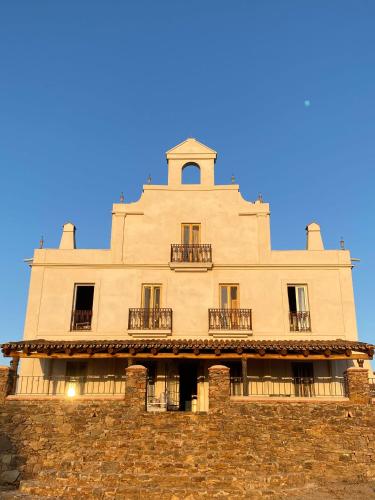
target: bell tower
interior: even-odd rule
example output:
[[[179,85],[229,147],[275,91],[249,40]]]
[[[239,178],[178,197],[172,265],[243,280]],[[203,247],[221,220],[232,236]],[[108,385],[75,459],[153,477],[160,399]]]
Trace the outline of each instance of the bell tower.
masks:
[[[217,155],[216,151],[213,150],[193,138],[189,138],[184,141],[167,152],[166,155],[168,166],[168,186],[173,187],[178,187],[182,185],[182,173],[185,166],[193,164],[200,169],[200,186],[209,187],[214,186],[214,168]]]

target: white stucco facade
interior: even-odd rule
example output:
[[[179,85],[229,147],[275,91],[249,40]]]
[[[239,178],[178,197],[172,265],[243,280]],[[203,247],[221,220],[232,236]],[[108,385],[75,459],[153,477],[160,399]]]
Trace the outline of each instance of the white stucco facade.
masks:
[[[113,204],[110,249],[76,249],[74,224],[68,223],[64,227],[59,249],[36,249],[31,264],[31,277],[24,335],[24,339],[69,340],[160,339],[164,338],[181,339],[328,340],[357,340],[357,333],[350,252],[346,250],[325,250],[319,225],[314,222],[306,227],[306,250],[272,250],[270,231],[270,206],[261,200],[247,201],[236,184],[216,185],[214,179],[216,152],[194,139],[189,139],[167,152],[168,185],[144,185],[139,201]],[[129,309],[143,307],[142,296],[144,284],[160,287],[158,307],[172,309],[171,328],[129,328]],[[209,310],[223,308],[221,287],[236,286],[235,308],[251,310],[251,328],[209,328]],[[183,259],[171,262],[171,244],[183,244],[182,228],[183,224],[199,226],[199,244],[211,245],[212,259]],[[92,309],[89,328],[81,329],[71,327],[75,306],[75,291],[78,284],[94,286]],[[304,287],[304,303],[302,312],[308,314],[309,327],[300,330],[291,326],[291,307],[288,286]],[[42,374],[52,370],[50,360],[24,359],[21,364],[21,375]],[[200,167],[201,184],[182,184],[182,168],[192,162]],[[333,363],[322,361],[315,373],[342,373],[350,361]],[[251,365],[254,373],[269,373],[271,361],[261,360]],[[108,361],[91,360],[89,364],[93,372],[110,370]],[[274,363],[274,371],[281,374],[290,373],[290,364]],[[64,374],[65,361],[56,361],[52,372]],[[116,371],[122,371],[127,360],[118,360]]]
[[[167,333],[175,338],[204,337],[209,336],[207,316],[208,309],[219,307],[219,284],[239,284],[240,307],[252,309],[253,329],[248,335],[260,339],[301,338],[301,332],[290,332],[287,284],[303,284],[307,285],[309,309],[311,317],[311,332],[303,332],[304,336],[319,339],[357,339],[357,332],[351,270],[352,265],[349,251],[316,249],[281,251],[271,249],[270,226],[270,208],[268,203],[246,201],[240,192],[238,185],[215,185],[213,179],[215,153],[191,138],[173,149],[168,155],[170,165],[169,185],[145,185],[138,202],[113,204],[111,248],[103,250],[90,250],[64,247],[57,249],[37,249],[34,254],[24,335],[24,339],[82,339],[82,331],[71,331],[71,318],[75,284],[93,284],[95,288],[91,330],[83,333],[93,339],[122,338],[133,334],[128,329],[128,309],[141,306],[142,284],[161,284],[161,306],[173,309],[173,330]],[[199,223],[201,228],[200,241],[212,245],[212,268],[203,264],[184,263],[175,269],[170,263],[171,243],[181,243],[181,223]],[[181,157],[177,168],[190,161],[202,162],[210,174],[200,185],[183,185],[174,170],[177,155]]]

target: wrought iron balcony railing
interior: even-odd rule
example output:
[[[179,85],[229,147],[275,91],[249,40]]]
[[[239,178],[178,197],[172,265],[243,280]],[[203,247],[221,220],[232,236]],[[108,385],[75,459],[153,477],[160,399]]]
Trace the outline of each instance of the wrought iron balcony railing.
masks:
[[[209,330],[252,330],[252,309],[209,309]]]
[[[92,312],[92,310],[73,310],[72,317],[71,330],[91,330]]]
[[[290,323],[290,331],[293,332],[307,331],[311,331],[310,313],[311,312],[307,311],[299,312],[291,312],[289,313]]]
[[[246,376],[247,395],[252,396],[256,396],[261,397],[265,396],[274,397],[346,397],[346,389],[344,377],[337,376],[327,377],[285,377],[263,376]],[[230,382],[232,396],[240,396],[244,395],[244,379],[241,377],[231,377]]]
[[[212,263],[212,249],[211,244],[171,244],[171,262],[177,262],[208,263]]]
[[[146,329],[157,330],[172,330],[172,309],[168,308],[154,308],[150,309],[144,308],[129,308],[128,330],[142,330]]]

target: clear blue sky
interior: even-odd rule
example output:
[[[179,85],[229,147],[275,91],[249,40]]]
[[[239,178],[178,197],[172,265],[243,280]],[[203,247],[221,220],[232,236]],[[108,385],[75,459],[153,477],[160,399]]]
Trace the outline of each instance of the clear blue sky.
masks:
[[[326,248],[338,248],[341,235],[354,257],[362,259],[353,271],[360,338],[374,343],[375,241],[374,212],[375,112],[375,2],[360,0],[286,0],[122,1],[66,0],[62,2],[21,0],[0,3],[0,100],[1,222],[0,341],[22,338],[29,274],[24,258],[31,257],[43,233],[46,247],[57,247],[63,222],[70,220],[76,223],[79,248],[109,247],[111,206],[123,190],[126,201],[137,200],[149,172],[154,183],[166,183],[165,151],[191,135],[218,151],[216,182],[229,183],[233,172],[246,199],[254,200],[260,191],[271,205],[272,243],[275,249],[304,249],[306,224],[313,220],[320,222]]]

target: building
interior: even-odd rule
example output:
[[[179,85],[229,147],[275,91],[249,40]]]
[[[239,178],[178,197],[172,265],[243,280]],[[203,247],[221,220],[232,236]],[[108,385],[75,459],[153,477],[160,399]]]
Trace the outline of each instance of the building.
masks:
[[[306,250],[277,251],[271,249],[269,204],[260,199],[250,203],[242,197],[236,184],[216,185],[213,178],[217,153],[194,139],[188,139],[167,152],[168,185],[145,184],[138,202],[113,204],[111,243],[110,250],[76,249],[74,224],[65,223],[59,249],[36,249],[31,263],[31,279],[23,341],[3,344],[4,355],[13,357],[13,368],[22,360],[13,390],[18,394],[58,396],[121,396],[125,389],[125,369],[128,364],[144,364],[148,369],[148,409],[205,411],[208,406],[207,370],[211,364],[225,364],[230,367],[232,394],[253,397],[345,397],[343,374],[348,367],[372,358],[374,347],[358,341],[352,281],[352,261],[348,250],[324,250],[319,224],[313,222],[306,227],[307,237]],[[182,182],[185,169],[199,169],[200,184],[186,184]]]

